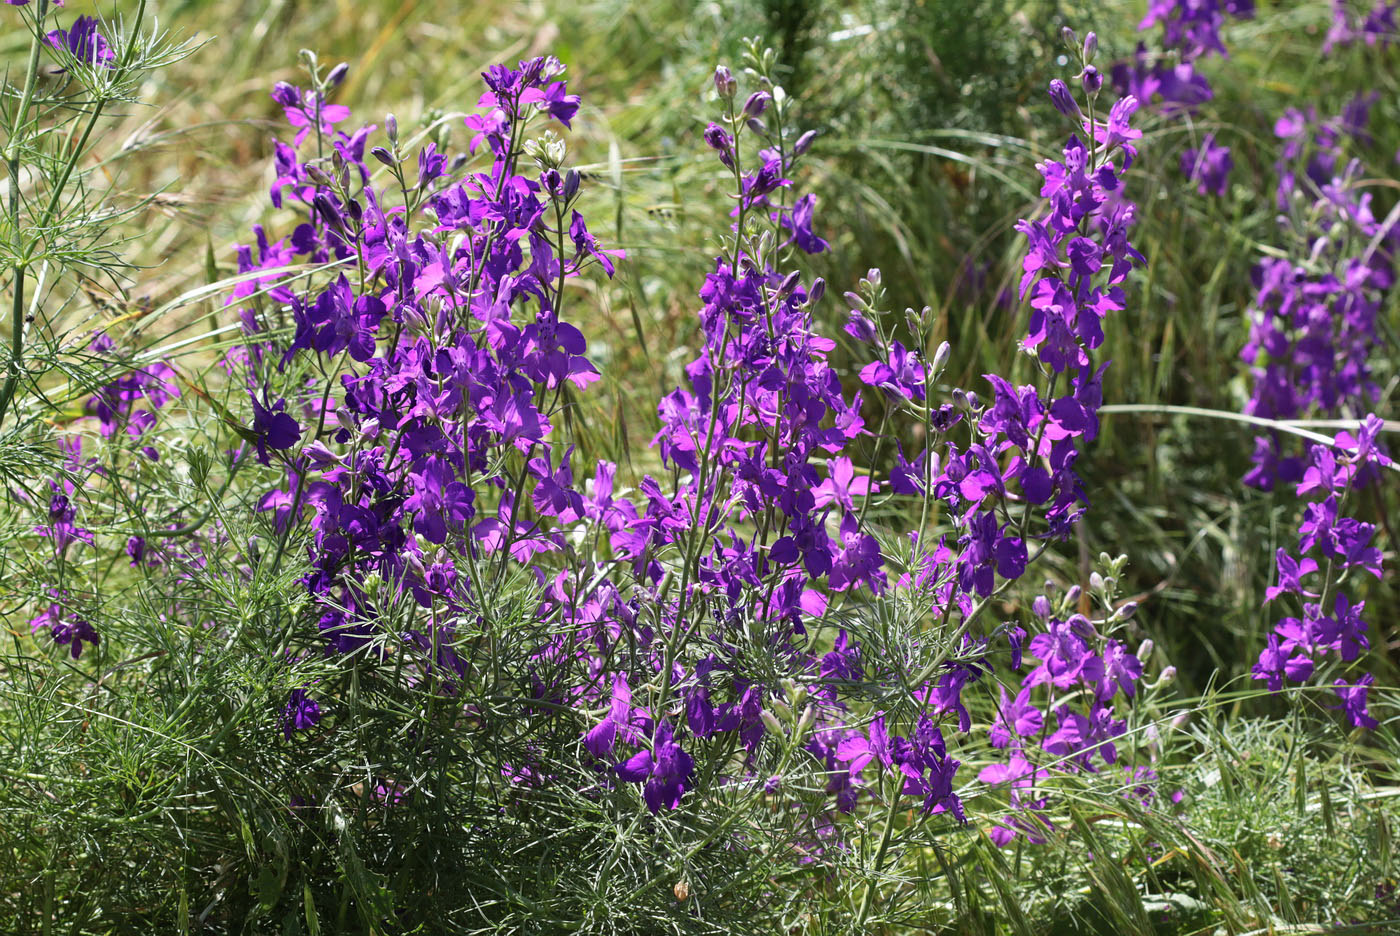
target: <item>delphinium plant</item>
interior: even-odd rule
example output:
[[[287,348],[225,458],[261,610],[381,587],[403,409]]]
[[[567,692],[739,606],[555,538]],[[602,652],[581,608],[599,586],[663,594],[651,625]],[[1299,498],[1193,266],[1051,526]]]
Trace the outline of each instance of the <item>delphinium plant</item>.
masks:
[[[342,101],[352,70],[303,52],[306,79],[270,88],[279,111],[266,220],[233,253],[234,273],[156,307],[65,325],[82,270],[121,273],[110,238],[102,255],[75,253],[50,217],[11,265],[21,310],[37,310],[33,328],[16,330],[4,399],[6,530],[26,548],[7,552],[15,652],[4,658],[4,871],[0,902],[15,931],[550,932],[1033,932],[1038,925],[1132,933],[1217,922],[1236,932],[1300,914],[1284,883],[1260,886],[1228,866],[1234,790],[1309,791],[1298,746],[1205,717],[1184,737],[1167,658],[1143,637],[1137,603],[1121,594],[1128,556],[1085,554],[1084,514],[1109,494],[1084,480],[1100,434],[1106,335],[1137,316],[1137,98],[1110,100],[1096,67],[1097,39],[1065,33],[1077,75],[1048,89],[1070,129],[1015,230],[1022,248],[1015,351],[973,387],[949,377],[962,354],[932,310],[892,312],[879,269],[844,293],[807,274],[807,257],[831,248],[804,167],[817,143],[761,40],[746,41],[743,70],[714,70],[705,153],[726,205],[678,385],[657,400],[651,448],[622,465],[583,456],[611,356],[589,337],[589,296],[630,261],[590,224],[597,185],[562,134],[590,115],[551,55],[490,67],[473,111],[362,126]],[[86,223],[121,221],[122,199],[52,195],[90,172],[101,82],[178,54],[108,23],[55,24],[42,3],[26,8],[36,48],[20,100],[9,197],[20,213],[55,202]],[[1300,543],[1324,562],[1282,557],[1279,589],[1304,603],[1306,624],[1279,630],[1270,680],[1300,675],[1298,653],[1352,660],[1366,638],[1346,585],[1380,564],[1364,524],[1344,518],[1359,483],[1386,470],[1374,420],[1313,450],[1301,493],[1318,492]],[[1333,865],[1380,867],[1380,845],[1330,851],[1300,806],[1297,837]],[[1364,682],[1349,675],[1339,695],[1354,723],[1373,721]],[[846,368],[820,323],[841,316],[858,365]],[[1216,750],[1222,787],[1187,761]],[[1358,775],[1347,769],[1321,786],[1323,803]],[[76,133],[43,136],[69,112],[83,117]],[[1251,858],[1273,846],[1240,837]]]
[[[614,464],[575,465],[569,414],[598,376],[582,332],[566,319],[569,280],[594,265],[610,276],[620,256],[589,233],[564,143],[536,121],[571,122],[580,107],[549,57],[489,69],[479,111],[465,120],[483,165],[447,160],[436,139],[411,145],[389,117],[382,144],[326,99],[339,75],[311,69],[311,87],[273,89],[298,135],[279,146],[273,198],[301,215],[290,236],[241,252],[240,272],[262,288],[253,302],[236,296],[246,341],[228,365],[250,396],[252,455],[284,478],[261,499],[272,566],[297,563],[305,595],[287,659],[329,653],[330,669],[291,690],[277,720],[291,744],[352,734],[390,698],[410,707],[401,757],[375,762],[345,800],[345,767],[326,762],[297,776],[287,791],[309,810],[393,819],[429,807],[552,824],[552,833],[592,854],[600,845],[588,823],[624,824],[601,870],[555,897],[628,916],[644,906],[675,921],[793,907],[833,887],[823,903],[859,927],[932,912],[914,903],[894,870],[947,835],[976,834],[963,803],[962,757],[985,757],[966,693],[1020,669],[1024,653],[1039,660],[993,718],[987,782],[1011,784],[1013,814],[991,834],[999,842],[1057,827],[1045,777],[1099,771],[1133,746],[1121,708],[1135,696],[1144,667],[1118,633],[1133,611],[1113,602],[1113,560],[1089,597],[1077,588],[1031,602],[1033,635],[1004,614],[1012,587],[1046,551],[1069,537],[1088,500],[1073,466],[1097,432],[1103,320],[1125,308],[1124,280],[1139,257],[1126,238],[1133,207],[1120,186],[1134,155],[1133,98],[1100,104],[1092,40],[1076,43],[1085,107],[1057,80],[1050,94],[1076,129],[1060,160],[1042,165],[1045,212],[1019,225],[1030,247],[1022,287],[1033,311],[1023,348],[1036,360],[1040,384],[1017,387],[991,374],[984,394],[939,383],[952,349],[932,346],[928,312],[899,323],[884,311],[878,270],[850,294],[849,335],[869,350],[849,396],[811,317],[827,290],[791,266],[794,254],[821,251],[812,195],[792,196],[793,173],[815,136],[799,127],[768,50],[749,45],[747,94],[726,67],[713,77],[721,115],[703,134],[733,192],[732,223],[701,291],[700,352],[658,407],[660,471],[624,491]],[[875,479],[856,460],[892,443],[906,419],[922,428],[923,452],[895,454],[893,472]],[[285,286],[277,271],[303,256],[326,272]],[[1133,765],[1115,790],[1152,788],[1151,771]],[[878,430],[864,421],[864,395],[880,397]],[[522,911],[507,904],[481,912],[502,922]],[[760,884],[775,873],[792,882],[782,894]],[[443,758],[469,747],[472,765]]]
[[[1266,421],[1330,420],[1349,427],[1332,438],[1312,436],[1302,440],[1278,429],[1256,438],[1246,483],[1267,490],[1283,485],[1309,501],[1300,519],[1298,549],[1278,548],[1275,584],[1264,595],[1271,607],[1294,601],[1270,635],[1252,674],[1274,690],[1315,679],[1333,687],[1350,724],[1377,729],[1366,700],[1375,675],[1364,671],[1372,643],[1356,588],[1363,572],[1383,581],[1383,556],[1376,543],[1378,525],[1361,517],[1383,520],[1387,505],[1379,487],[1395,477],[1383,432],[1393,389],[1387,386],[1393,368],[1395,325],[1386,319],[1395,282],[1395,256],[1400,244],[1400,215],[1377,216],[1367,170],[1357,151],[1365,152],[1373,97],[1357,92],[1337,118],[1321,119],[1314,108],[1289,108],[1274,127],[1281,144],[1275,199],[1284,248],[1260,261],[1251,274],[1258,291],[1250,315],[1251,331],[1241,356],[1250,365],[1251,395],[1245,414]]]

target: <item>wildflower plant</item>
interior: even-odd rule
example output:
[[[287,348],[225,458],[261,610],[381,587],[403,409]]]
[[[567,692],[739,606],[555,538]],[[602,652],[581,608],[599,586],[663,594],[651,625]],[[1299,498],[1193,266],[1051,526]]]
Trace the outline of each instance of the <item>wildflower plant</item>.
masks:
[[[41,884],[0,894],[0,906],[44,932],[135,926],[311,932],[924,931],[1067,918],[1147,932],[1184,864],[1220,905],[1191,904],[1192,921],[1245,929],[1216,857],[1191,826],[1192,810],[1226,796],[1192,752],[1227,747],[1226,733],[1177,731],[1217,700],[1176,700],[1171,659],[1146,636],[1116,548],[1090,557],[1083,519],[1110,494],[1095,482],[1109,337],[1141,316],[1138,97],[1105,89],[1096,35],[1061,34],[1074,75],[1047,88],[1064,143],[1036,165],[1039,192],[1014,225],[1021,279],[996,309],[1018,352],[961,387],[950,330],[931,309],[894,311],[879,268],[844,290],[811,275],[811,262],[839,242],[808,185],[821,144],[760,38],[743,42],[742,68],[713,70],[696,140],[724,203],[680,367],[655,400],[648,451],[618,462],[593,457],[589,422],[614,376],[587,297],[628,281],[634,258],[595,222],[601,187],[572,133],[596,118],[553,55],[490,66],[471,112],[365,124],[347,102],[353,70],[302,52],[303,78],[274,82],[266,215],[232,251],[227,277],[211,247],[207,283],[159,305],[78,314],[79,302],[140,275],[121,250],[145,203],[102,188],[100,126],[115,105],[134,106],[140,75],[191,50],[141,26],[77,17],[45,1],[9,4],[31,33],[29,72],[4,95],[7,171],[4,255],[15,318],[0,403],[3,545],[13,652],[0,659],[0,771],[20,786],[0,796],[1,872]],[[1288,607],[1254,672],[1268,687],[1324,679],[1353,725],[1377,728],[1383,715],[1357,665],[1374,640],[1353,582],[1383,572],[1376,527],[1348,515],[1364,487],[1392,468],[1374,415],[1301,456],[1275,451],[1270,475],[1312,501],[1267,599]],[[1317,411],[1359,417],[1377,382],[1365,364],[1294,366],[1320,339],[1358,349],[1388,286],[1391,240],[1331,148],[1333,125],[1308,123],[1286,165],[1325,165],[1318,206],[1287,205],[1323,236],[1257,305],[1258,405],[1292,393],[1307,402],[1255,414],[1262,423]],[[1219,47],[1221,12],[1244,17],[1250,5],[1153,5],[1144,27],[1161,24],[1179,68]],[[1238,773],[1309,797],[1308,779],[1274,762],[1307,755],[1260,735],[1264,764]],[[1181,158],[1193,185],[1219,192],[1230,154],[1209,138]],[[1310,821],[1298,821],[1311,849],[1339,862]],[[1288,899],[1282,883],[1259,902],[1261,920]],[[1379,867],[1381,850],[1359,845],[1346,854]]]

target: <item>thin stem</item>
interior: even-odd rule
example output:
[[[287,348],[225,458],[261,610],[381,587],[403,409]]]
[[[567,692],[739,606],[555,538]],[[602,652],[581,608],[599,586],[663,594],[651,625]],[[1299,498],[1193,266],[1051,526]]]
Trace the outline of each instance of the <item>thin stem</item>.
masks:
[[[48,10],[49,0],[39,0],[26,70],[25,84],[10,132],[4,156],[8,168],[10,187],[9,211],[12,234],[18,239],[20,229],[19,206],[20,201],[19,146],[33,97],[38,71],[40,47],[43,35],[43,23]],[[4,384],[0,389],[0,425],[2,425],[18,384],[23,355],[25,278],[27,261],[21,260],[14,264],[11,349],[8,371]]]

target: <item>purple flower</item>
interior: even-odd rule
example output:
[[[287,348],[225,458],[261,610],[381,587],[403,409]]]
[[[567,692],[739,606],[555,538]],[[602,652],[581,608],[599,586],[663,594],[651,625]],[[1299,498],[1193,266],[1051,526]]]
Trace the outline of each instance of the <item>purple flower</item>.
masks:
[[[649,811],[655,814],[664,806],[670,809],[677,809],[694,767],[693,759],[673,739],[673,732],[668,722],[663,721],[658,724],[651,748],[639,751],[625,762],[614,767],[624,781],[644,784],[643,797]]]
[[[1003,686],[1000,692],[1001,700],[996,719],[989,732],[990,743],[996,748],[1006,748],[1011,744],[1013,736],[1024,737],[1039,734],[1043,725],[1043,713],[1030,702],[1031,687],[1027,686],[1020,690],[1014,700],[1010,699]]]
[[[1181,169],[1189,181],[1198,182],[1198,192],[1203,195],[1210,194],[1222,197],[1226,192],[1229,173],[1233,167],[1229,147],[1215,145],[1215,133],[1210,133],[1203,139],[1200,147],[1186,150],[1181,157]]]
[[[52,604],[30,621],[32,632],[37,633],[40,629],[47,628],[56,644],[69,646],[72,659],[80,659],[83,642],[89,642],[95,647],[99,642],[100,636],[89,621],[63,608],[62,604]]]
[[[860,774],[870,761],[875,761],[887,769],[892,766],[892,757],[889,738],[886,732],[884,716],[882,712],[874,718],[867,730],[867,735],[863,736],[858,733],[852,733],[838,744],[835,755],[837,760],[849,763],[849,774],[854,775]]]
[[[47,42],[51,47],[67,53],[80,63],[88,65],[100,65],[107,68],[114,68],[116,55],[98,29],[98,20],[88,16],[79,16],[68,30],[58,29],[48,33]]]
[[[828,242],[815,234],[812,229],[816,197],[811,194],[798,197],[791,210],[782,213],[781,222],[783,228],[793,233],[787,244],[796,244],[800,249],[809,254],[816,254],[826,251],[829,247]]]
[[[285,401],[280,399],[269,407],[253,395],[252,402],[254,417],[251,429],[260,462],[265,465],[269,463],[268,449],[283,451],[294,447],[300,440],[301,428],[292,416],[283,411],[285,407]]]
[[[1366,673],[1353,684],[1349,684],[1343,679],[1338,679],[1334,685],[1336,693],[1341,700],[1341,705],[1336,707],[1343,710],[1353,726],[1374,730],[1379,727],[1379,722],[1370,715],[1367,703],[1367,696],[1370,687],[1374,682],[1374,676]]]
[[[571,127],[571,120],[580,108],[581,96],[566,93],[566,83],[562,81],[550,83],[546,88],[529,88],[520,95],[520,104],[524,105],[533,104],[566,127]]]
[[[294,732],[311,729],[321,720],[321,710],[319,704],[305,693],[305,689],[299,688],[291,691],[288,702],[284,708],[281,717],[283,734],[287,740],[291,740]]]

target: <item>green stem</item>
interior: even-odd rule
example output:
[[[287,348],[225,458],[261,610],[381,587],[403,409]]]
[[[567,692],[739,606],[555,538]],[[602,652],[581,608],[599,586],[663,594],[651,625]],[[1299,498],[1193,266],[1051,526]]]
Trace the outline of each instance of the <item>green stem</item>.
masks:
[[[18,239],[20,230],[19,207],[20,180],[19,175],[19,144],[33,98],[39,63],[40,46],[43,35],[43,23],[48,10],[49,0],[39,0],[26,70],[25,84],[10,132],[4,156],[8,168],[10,185],[9,213],[13,235]],[[18,384],[23,353],[24,327],[24,296],[26,261],[20,260],[14,266],[11,346],[8,373],[0,393],[0,425],[2,425]]]
[[[896,786],[895,795],[890,798],[881,839],[875,856],[874,873],[877,877],[882,870],[893,835],[895,814],[898,810],[899,792]],[[858,932],[862,931],[866,920],[873,905],[877,889],[877,879],[873,878],[868,884],[854,929]]]

